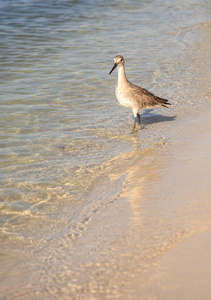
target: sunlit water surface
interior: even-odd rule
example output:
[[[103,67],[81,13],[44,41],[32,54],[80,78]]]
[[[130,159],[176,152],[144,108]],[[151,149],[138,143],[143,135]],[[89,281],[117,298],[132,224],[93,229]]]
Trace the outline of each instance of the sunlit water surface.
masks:
[[[210,101],[207,72],[209,40],[211,29],[209,0],[169,1],[52,1],[0,1],[0,50],[1,62],[0,69],[1,109],[0,113],[1,189],[0,233],[1,249],[0,293],[4,299],[112,299],[116,298],[127,299],[132,295],[130,281],[137,277],[144,282],[150,282],[150,277],[143,274],[155,264],[156,258],[193,229],[192,219],[196,215],[190,213],[184,223],[178,223],[178,218],[182,220],[184,212],[175,207],[175,218],[167,218],[172,204],[161,212],[162,219],[157,219],[156,212],[160,208],[154,203],[140,203],[146,189],[153,190],[153,182],[159,182],[163,169],[172,159],[168,158],[169,148],[180,140],[181,122],[193,122],[194,118]],[[130,80],[169,100],[172,104],[171,109],[156,109],[143,112],[141,125],[133,136],[131,133],[133,122],[132,113],[119,106],[115,98],[114,91],[117,78],[116,72],[108,75],[113,65],[113,56],[122,54],[126,60],[126,73]]]

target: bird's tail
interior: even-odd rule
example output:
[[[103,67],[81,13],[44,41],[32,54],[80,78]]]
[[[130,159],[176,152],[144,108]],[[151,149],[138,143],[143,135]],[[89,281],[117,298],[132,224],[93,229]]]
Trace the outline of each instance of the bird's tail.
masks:
[[[155,96],[157,97],[155,97],[157,101],[158,101],[161,106],[168,108],[169,107],[165,105],[171,105],[171,103],[169,103],[167,99],[165,99]]]

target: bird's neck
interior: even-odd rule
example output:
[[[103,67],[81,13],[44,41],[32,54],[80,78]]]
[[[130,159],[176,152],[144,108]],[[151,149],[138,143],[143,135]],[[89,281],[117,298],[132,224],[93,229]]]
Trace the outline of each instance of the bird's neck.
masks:
[[[118,70],[118,87],[120,87],[120,86],[125,84],[128,81],[126,77],[124,66],[120,66],[117,70]]]

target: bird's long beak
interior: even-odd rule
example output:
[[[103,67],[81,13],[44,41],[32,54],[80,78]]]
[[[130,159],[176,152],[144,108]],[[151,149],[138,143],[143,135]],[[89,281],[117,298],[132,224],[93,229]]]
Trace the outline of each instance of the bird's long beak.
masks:
[[[110,75],[113,71],[117,66],[116,62],[113,67],[109,73]]]

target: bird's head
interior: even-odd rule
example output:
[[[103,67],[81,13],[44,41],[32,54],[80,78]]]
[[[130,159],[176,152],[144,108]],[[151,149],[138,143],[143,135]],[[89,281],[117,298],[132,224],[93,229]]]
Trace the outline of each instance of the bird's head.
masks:
[[[114,57],[114,62],[115,62],[113,67],[109,73],[110,75],[116,67],[119,67],[124,65],[124,60],[123,56],[119,55],[118,55]]]

